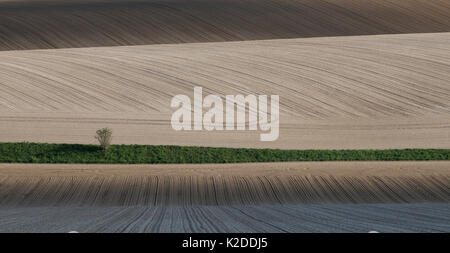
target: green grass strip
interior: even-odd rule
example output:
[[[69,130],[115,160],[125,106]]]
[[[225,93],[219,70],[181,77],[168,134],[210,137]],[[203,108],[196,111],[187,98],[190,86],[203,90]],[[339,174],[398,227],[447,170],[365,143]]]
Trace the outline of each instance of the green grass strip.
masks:
[[[108,151],[102,151],[97,145],[64,144],[29,143],[0,143],[0,163],[102,163],[135,164],[148,163],[153,164],[176,163],[227,163],[250,162],[275,162],[298,161],[390,161],[423,160],[450,160],[450,149],[401,149],[379,150],[295,150],[261,149],[227,148],[171,146],[135,145],[112,145]]]

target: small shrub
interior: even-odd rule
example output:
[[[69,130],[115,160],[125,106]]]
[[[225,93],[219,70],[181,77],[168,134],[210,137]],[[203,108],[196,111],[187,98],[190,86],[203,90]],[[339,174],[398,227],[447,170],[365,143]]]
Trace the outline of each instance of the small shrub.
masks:
[[[108,128],[103,128],[96,131],[97,136],[96,134],[95,138],[98,140],[100,145],[103,150],[107,150],[110,146],[112,138],[112,130]]]

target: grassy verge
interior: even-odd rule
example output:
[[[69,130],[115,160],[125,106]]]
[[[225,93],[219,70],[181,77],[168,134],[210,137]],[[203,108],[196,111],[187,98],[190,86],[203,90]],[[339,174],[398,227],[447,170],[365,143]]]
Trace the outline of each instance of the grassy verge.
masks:
[[[226,163],[249,162],[271,162],[294,161],[389,161],[412,160],[450,160],[450,149],[402,149],[380,150],[293,150],[259,149],[225,148],[169,146],[133,145],[112,145],[108,151],[101,151],[98,146],[92,145],[68,144],[24,143],[0,143],[0,163],[121,163],[128,164],[151,163]]]

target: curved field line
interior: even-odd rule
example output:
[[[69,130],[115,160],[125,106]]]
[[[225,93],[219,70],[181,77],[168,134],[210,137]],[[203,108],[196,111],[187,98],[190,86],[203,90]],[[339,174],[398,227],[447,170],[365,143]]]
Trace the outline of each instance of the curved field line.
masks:
[[[343,162],[305,163],[291,163],[176,165],[67,165],[2,164],[0,171],[0,206],[5,207],[59,206],[132,206],[143,205],[147,206],[200,205],[222,206],[231,205],[259,205],[333,203],[404,203],[427,202],[450,202],[450,181],[449,162]]]
[[[11,1],[0,1],[0,50],[13,50],[47,48],[60,48],[178,43],[197,42],[211,42],[328,36],[444,32],[450,32],[450,2],[437,0],[319,0],[162,0],[109,1],[93,0],[67,1]]]
[[[351,232],[366,233],[370,231],[376,231],[381,233],[398,232],[450,232],[450,205],[442,203],[417,203],[415,204],[339,204],[264,206],[186,206],[156,207],[142,206],[120,207],[38,207],[16,208],[0,208],[0,232],[53,232],[66,233],[70,231],[85,232],[137,232],[156,233],[160,232],[197,233],[201,232],[205,233],[220,232],[224,233],[237,232],[257,232],[261,233],[288,232]]]
[[[108,126],[115,131],[115,143],[160,144],[309,149],[422,148],[450,148],[450,33],[433,34],[387,35],[212,43],[48,50],[14,51],[0,51],[0,141],[65,142],[94,143],[93,133],[99,128]],[[194,86],[202,86],[205,94],[217,94],[221,96],[231,94],[276,94],[280,96],[280,137],[277,142],[265,143],[259,141],[259,132],[177,132],[172,130],[170,123],[171,113],[176,109],[170,108],[170,101],[175,94],[185,94],[192,97]]]

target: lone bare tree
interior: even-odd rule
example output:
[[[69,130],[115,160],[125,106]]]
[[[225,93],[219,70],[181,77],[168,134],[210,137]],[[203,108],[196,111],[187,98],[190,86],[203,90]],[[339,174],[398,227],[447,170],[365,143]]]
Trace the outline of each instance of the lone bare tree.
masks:
[[[112,138],[112,130],[108,128],[103,128],[96,131],[96,135],[95,138],[99,141],[100,145],[103,150],[107,150],[110,146]]]

